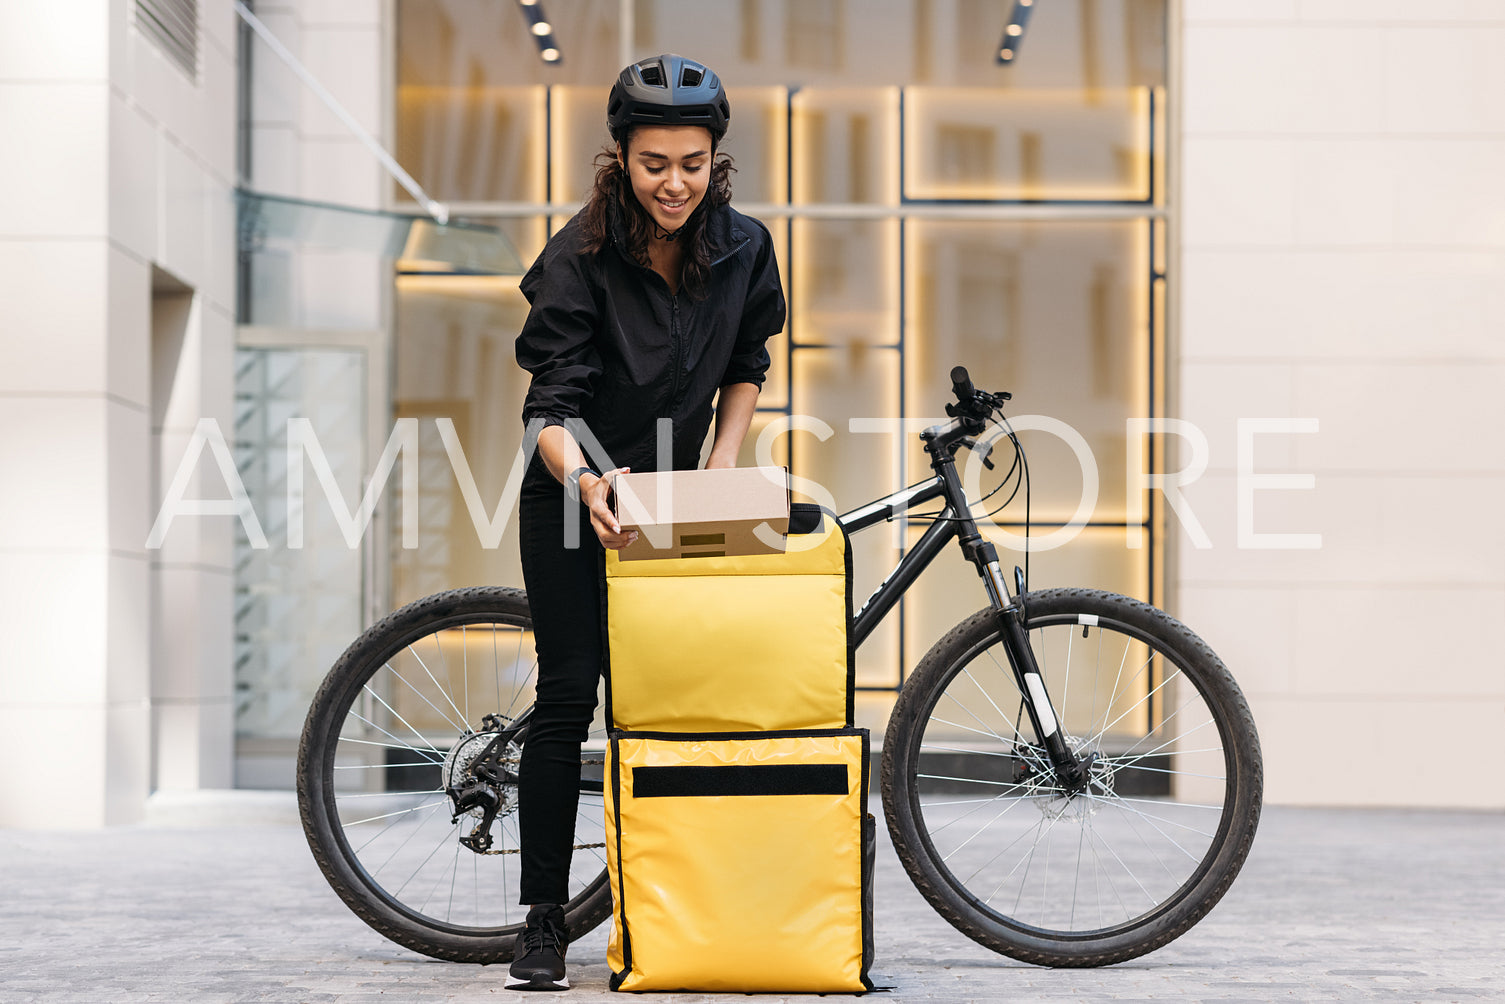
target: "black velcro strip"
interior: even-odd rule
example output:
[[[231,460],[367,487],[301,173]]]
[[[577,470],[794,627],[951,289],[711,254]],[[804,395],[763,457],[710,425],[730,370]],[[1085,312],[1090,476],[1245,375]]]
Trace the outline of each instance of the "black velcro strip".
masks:
[[[845,764],[789,764],[782,765],[676,766],[650,766],[633,768],[633,794],[636,798],[801,795],[843,795],[848,793],[848,770]]]

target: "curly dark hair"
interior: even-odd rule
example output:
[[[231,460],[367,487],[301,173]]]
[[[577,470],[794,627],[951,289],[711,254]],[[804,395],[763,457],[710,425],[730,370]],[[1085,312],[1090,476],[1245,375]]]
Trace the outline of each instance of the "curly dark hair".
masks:
[[[616,148],[607,146],[595,158],[596,174],[592,190],[587,198],[582,218],[583,241],[581,253],[592,254],[599,252],[611,239],[611,207],[615,206],[623,221],[627,246],[623,251],[643,266],[650,267],[649,244],[655,235],[656,223],[636,198],[626,171],[618,160]],[[703,299],[708,288],[711,254],[703,229],[710,210],[730,202],[731,195],[730,176],[736,169],[730,156],[713,150],[709,184],[702,202],[680,230],[678,240],[684,247],[682,286],[693,299]]]

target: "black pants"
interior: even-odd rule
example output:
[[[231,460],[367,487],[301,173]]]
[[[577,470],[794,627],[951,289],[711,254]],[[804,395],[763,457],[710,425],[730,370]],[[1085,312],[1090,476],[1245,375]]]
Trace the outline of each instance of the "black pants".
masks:
[[[525,479],[520,502],[521,564],[532,616],[538,668],[535,709],[522,754],[519,781],[519,819],[521,846],[520,904],[565,903],[579,795],[580,745],[587,737],[595,706],[602,661],[601,590],[603,570],[601,545],[590,525],[586,508],[571,502],[567,511],[562,487],[536,462]],[[572,549],[563,546],[566,519],[577,522],[580,546]]]

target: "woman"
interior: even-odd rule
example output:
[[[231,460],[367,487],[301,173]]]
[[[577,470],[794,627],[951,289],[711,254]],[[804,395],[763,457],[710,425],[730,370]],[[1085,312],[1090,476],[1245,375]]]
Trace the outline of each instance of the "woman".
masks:
[[[715,152],[728,127],[729,105],[717,75],[699,63],[668,53],[624,68],[608,97],[608,125],[616,147],[597,158],[596,182],[584,208],[551,239],[520,285],[532,308],[517,341],[517,361],[533,375],[522,414],[530,429],[543,425],[524,484],[520,511],[522,567],[533,618],[538,666],[537,698],[520,769],[521,903],[531,906],[506,984],[517,989],[566,989],[564,911],[578,793],[580,748],[593,714],[602,658],[600,586],[602,548],[622,549],[637,535],[622,532],[607,503],[608,481],[616,472],[657,470],[659,422],[670,419],[673,469],[696,468],[719,390],[709,468],[734,467],[770,360],[764,342],[784,327],[785,305],[770,236],[764,225],[729,208],[731,161]]]

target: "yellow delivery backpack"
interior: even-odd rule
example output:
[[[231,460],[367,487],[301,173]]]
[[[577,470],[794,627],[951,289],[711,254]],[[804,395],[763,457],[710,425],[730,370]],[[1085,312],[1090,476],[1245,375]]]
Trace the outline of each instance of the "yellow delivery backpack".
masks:
[[[854,656],[850,640],[850,555],[847,538],[836,520],[815,507],[794,505],[790,527],[815,526],[811,533],[791,533],[788,552],[738,556],[700,556],[624,561],[609,549],[606,553],[607,716],[615,729],[692,733],[851,727],[853,712]]]
[[[613,990],[831,993],[873,990],[868,974],[872,953],[872,867],[875,837],[873,817],[865,813],[870,743],[865,729],[710,734],[614,732],[606,763],[606,840],[614,910],[608,952]]]

